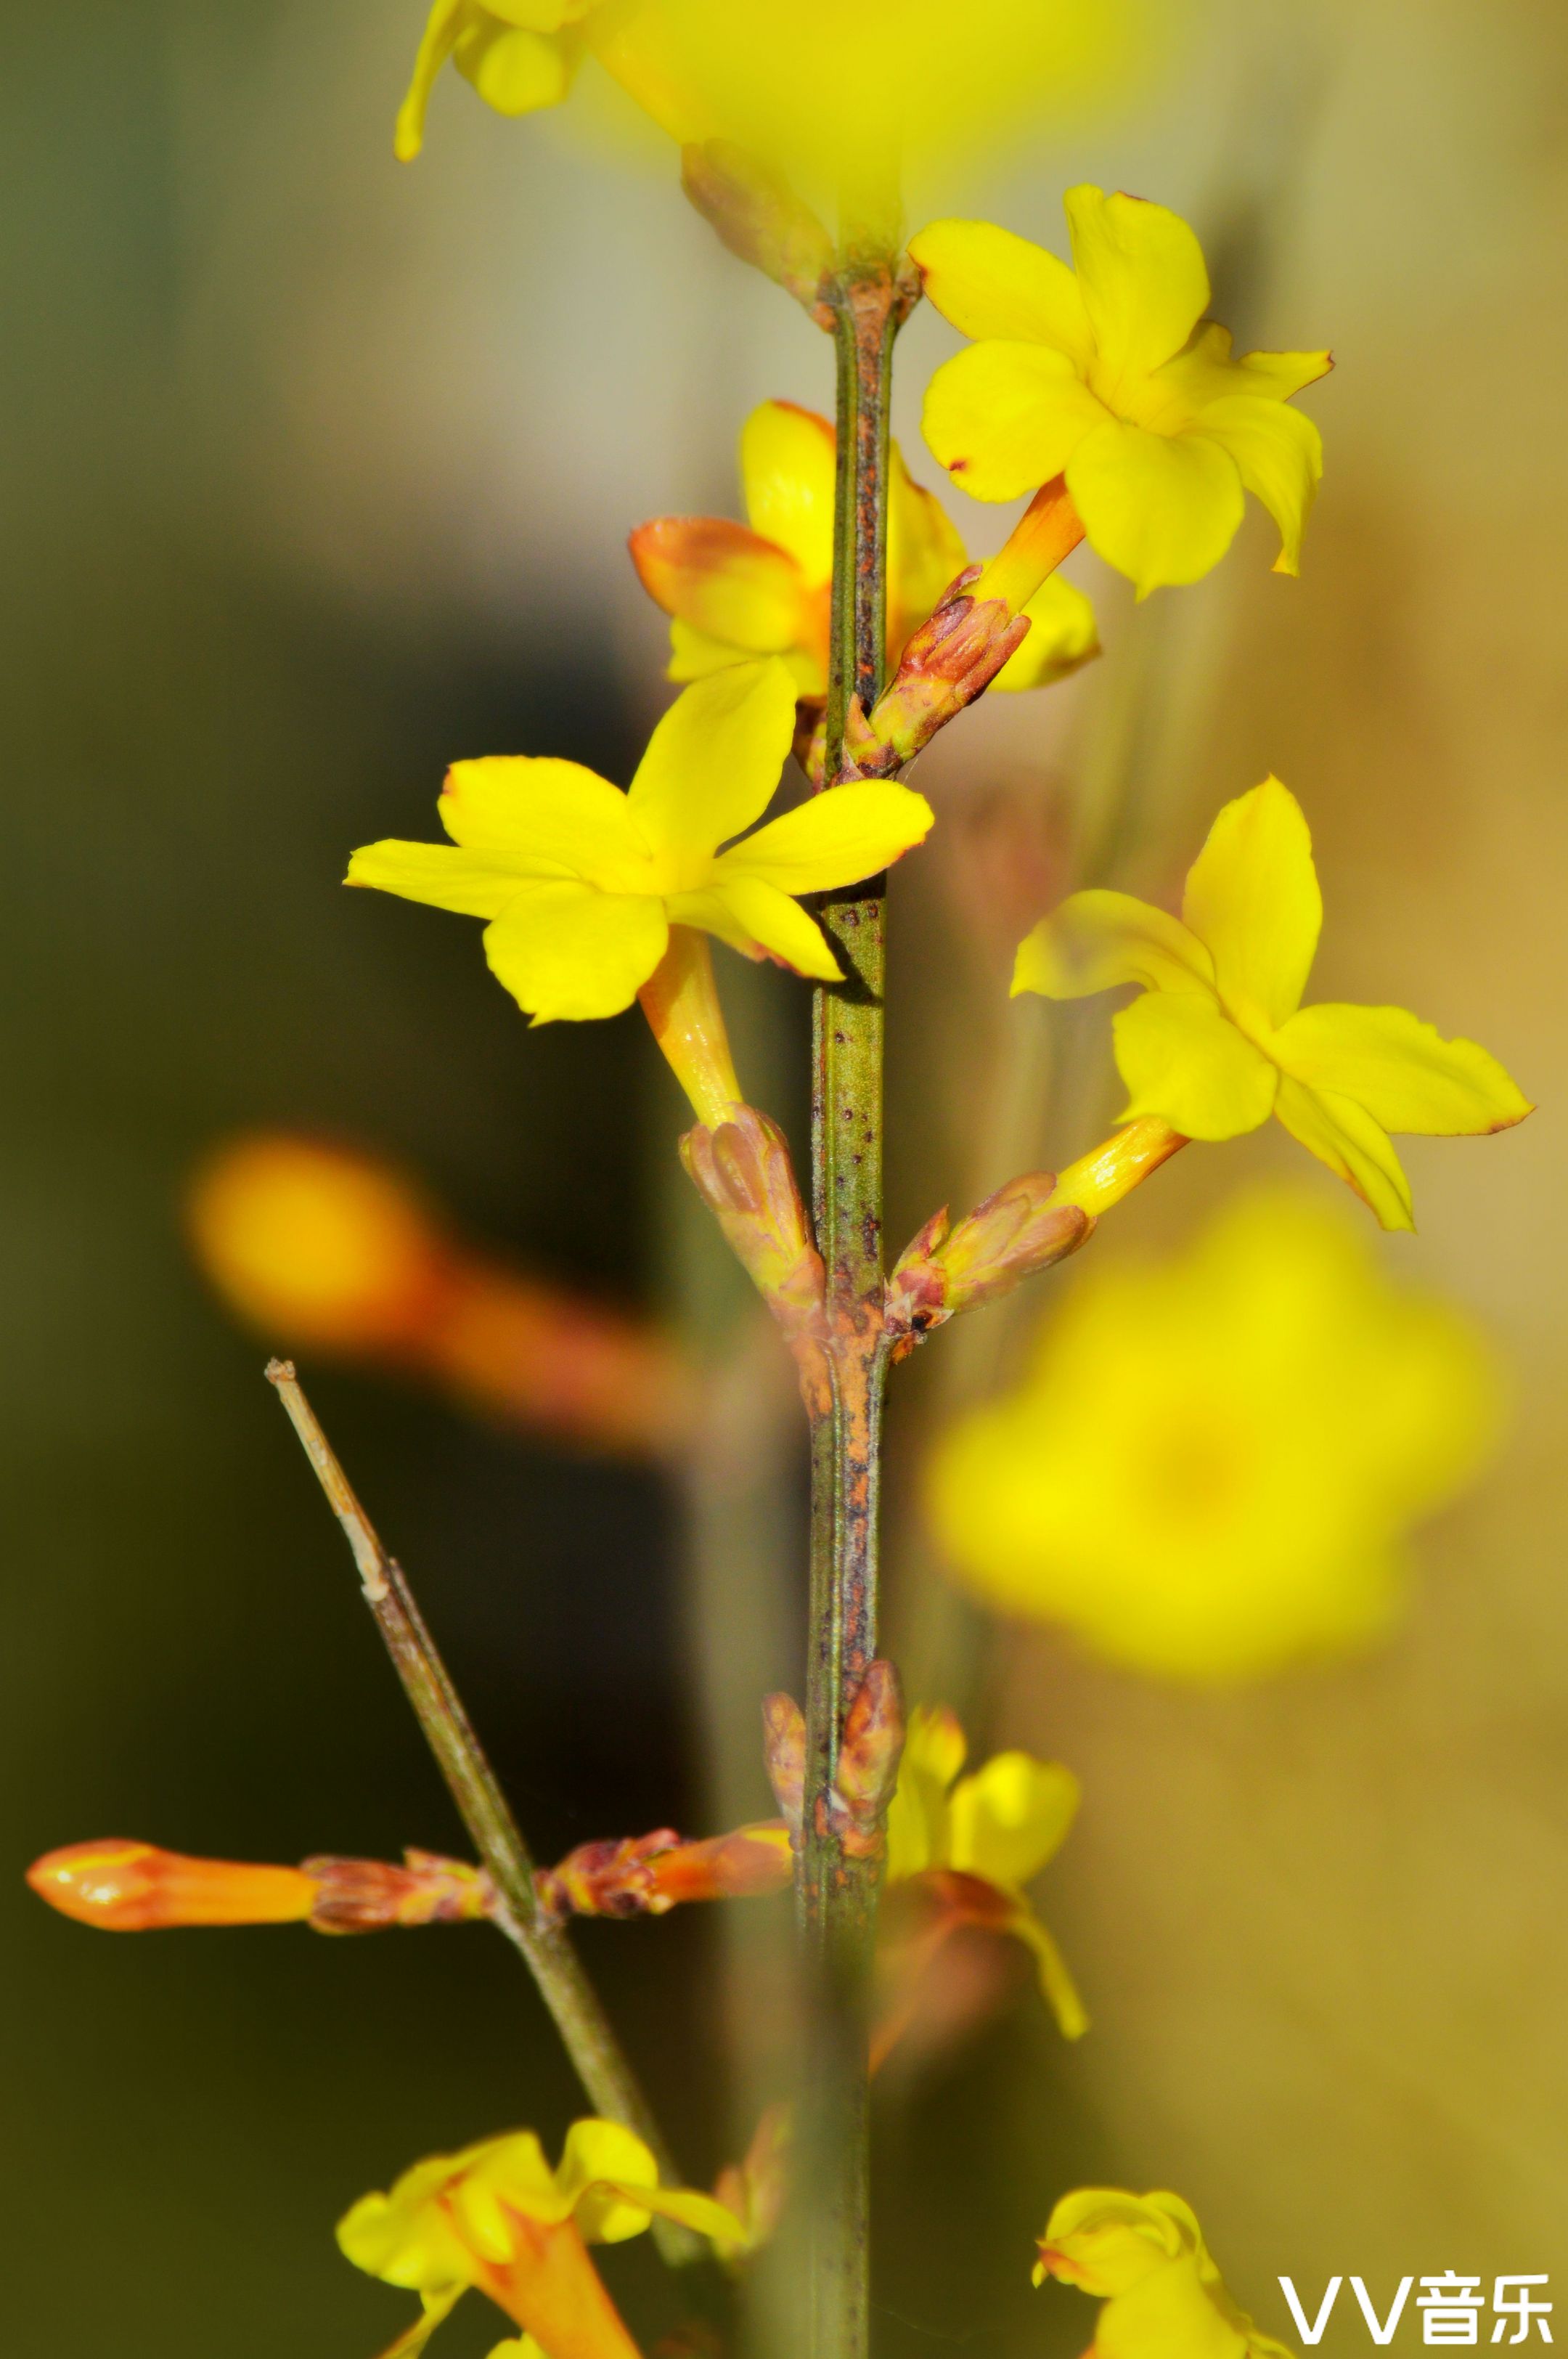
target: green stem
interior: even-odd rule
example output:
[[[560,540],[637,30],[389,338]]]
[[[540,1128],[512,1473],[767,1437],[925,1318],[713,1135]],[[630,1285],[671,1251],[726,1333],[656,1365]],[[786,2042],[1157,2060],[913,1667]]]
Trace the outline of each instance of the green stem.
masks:
[[[524,1958],[596,2114],[631,2127],[653,2151],[665,2184],[682,2183],[634,2073],[565,1931],[540,1908],[532,1857],[401,1571],[379,1540],[301,1388],[291,1363],[273,1360],[266,1370],[352,1551],[365,1596],[404,1690],[501,1904],[492,1918]],[[654,2222],[665,2259],[683,2263],[701,2256],[700,2241],[675,2223]]]
[[[868,1995],[877,1886],[876,1864],[847,1854],[830,1807],[847,1711],[876,1650],[878,1495],[881,1397],[886,1362],[881,1326],[883,879],[827,898],[819,913],[846,979],[814,995],[813,1168],[816,1237],[827,1267],[828,1338],[823,1383],[813,1408],[811,1591],[806,1700],[807,1747],[800,1895],[814,2008],[806,2124],[812,2209],[808,2341],[810,2359],[862,2359],[868,2346]],[[838,363],[838,473],[830,674],[825,778],[842,775],[845,722],[852,693],[869,710],[881,686],[885,644],[887,484],[892,354],[902,303],[886,259],[849,260],[832,289]]]

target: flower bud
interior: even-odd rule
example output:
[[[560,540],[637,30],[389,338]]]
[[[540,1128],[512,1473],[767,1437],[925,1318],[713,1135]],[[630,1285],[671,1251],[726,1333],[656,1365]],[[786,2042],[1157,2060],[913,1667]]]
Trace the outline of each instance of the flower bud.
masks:
[[[853,1856],[880,1856],[883,1848],[883,1821],[896,1787],[905,1733],[902,1691],[896,1669],[889,1659],[873,1659],[849,1705],[841,1738],[832,1805],[845,1849]]]
[[[858,700],[852,703],[847,723],[845,750],[849,775],[860,778],[891,776],[910,763],[945,724],[981,694],[1030,633],[1031,622],[999,598],[976,599],[970,592],[982,569],[971,564],[956,577],[934,612],[907,641],[894,678],[868,717]]]
[[[188,1196],[187,1219],[198,1263],[223,1298],[251,1324],[285,1338],[296,1348],[377,1352],[414,1346],[444,1298],[451,1278],[449,1252],[419,1195],[394,1172],[368,1158],[304,1137],[262,1133],[226,1141],[196,1173]]]
[[[812,1240],[787,1144],[778,1125],[753,1107],[737,1104],[717,1127],[697,1126],[680,1139],[681,1158],[690,1179],[717,1218],[726,1239],[790,1338],[811,1336],[820,1325],[825,1288],[824,1266]]]
[[[308,1919],[318,1895],[317,1878],[299,1868],[187,1857],[144,1843],[110,1839],[75,1844],[47,1854],[28,1868],[27,1881],[38,1895],[63,1915],[108,1931],[135,1931],[180,1926],[230,1926]]]
[[[806,1741],[806,1722],[799,1705],[789,1695],[779,1690],[764,1698],[763,1707],[765,1766],[770,1784],[795,1845],[800,1844],[803,1822]]]
[[[1075,1252],[1088,1237],[1094,1222],[1081,1203],[1064,1202],[1054,1174],[1032,1172],[1012,1180],[951,1229],[945,1210],[926,1223],[895,1266],[886,1288],[886,1319],[897,1358],[904,1358],[922,1336],[960,1311],[1006,1295],[1024,1278]]]
[[[682,151],[682,185],[685,194],[730,251],[784,288],[827,333],[833,331],[834,315],[822,289],[834,266],[833,243],[816,216],[792,191],[784,179],[733,142],[717,139],[686,146]]]
[[[657,1333],[610,1310],[470,1255],[449,1239],[416,1190],[375,1159],[300,1136],[263,1132],[222,1146],[199,1172],[189,1194],[188,1219],[198,1262],[222,1299],[270,1341],[419,1374],[484,1411],[588,1445],[633,1453],[660,1453],[684,1440],[695,1413],[694,1386],[673,1348]]]

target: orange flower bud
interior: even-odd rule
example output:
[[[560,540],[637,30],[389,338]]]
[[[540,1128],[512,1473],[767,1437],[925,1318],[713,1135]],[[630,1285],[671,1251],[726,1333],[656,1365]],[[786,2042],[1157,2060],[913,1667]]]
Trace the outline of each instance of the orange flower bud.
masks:
[[[542,1904],[557,1919],[568,1914],[611,1917],[663,1914],[681,1903],[765,1895],[784,1887],[793,1874],[789,1832],[781,1821],[755,1822],[718,1837],[685,1843],[672,1830],[659,1830],[641,1838],[608,1839],[581,1845],[536,1879]]]
[[[403,1180],[370,1158],[302,1137],[262,1133],[228,1141],[200,1169],[191,1185],[186,1210],[197,1260],[218,1290],[249,1322],[299,1345],[332,1350],[373,1351],[412,1343],[425,1329],[449,1280],[449,1255],[421,1200]]]
[[[719,1837],[679,1845],[653,1863],[654,1880],[664,1906],[678,1902],[762,1896],[785,1888],[793,1875],[793,1857],[788,1828],[781,1819],[751,1823]]]
[[[27,1873],[31,1888],[59,1912],[89,1925],[114,1931],[307,1921],[319,1932],[345,1933],[481,1919],[488,1916],[492,1891],[486,1875],[470,1865],[418,1851],[406,1852],[403,1866],[370,1860],[321,1856],[294,1867],[188,1857],[143,1843],[108,1840],[64,1847],[39,1858]]]
[[[59,1913],[104,1930],[133,1931],[179,1926],[223,1926],[304,1920],[309,1918],[317,1897],[318,1879],[302,1869],[188,1857],[143,1843],[111,1839],[67,1846],[42,1856],[27,1873],[30,1887]]]
[[[242,1137],[219,1149],[192,1182],[187,1215],[198,1262],[224,1299],[268,1339],[418,1373],[480,1408],[574,1440],[619,1451],[661,1453],[685,1438],[694,1416],[694,1386],[672,1346],[652,1329],[468,1255],[446,1236],[418,1192],[378,1161],[281,1132]]]

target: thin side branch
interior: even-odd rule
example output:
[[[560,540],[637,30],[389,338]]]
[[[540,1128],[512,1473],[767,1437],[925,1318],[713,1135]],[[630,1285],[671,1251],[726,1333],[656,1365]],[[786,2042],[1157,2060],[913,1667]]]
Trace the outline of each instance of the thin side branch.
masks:
[[[656,2157],[662,2182],[678,2187],[680,2177],[633,2069],[565,1932],[540,1907],[533,1859],[402,1572],[371,1525],[300,1386],[293,1364],[274,1359],[265,1368],[351,1549],[365,1597],[410,1704],[499,1899],[490,1914],[525,1960],[596,2114],[631,2127]],[[702,2256],[700,2241],[675,2223],[654,2222],[665,2259],[683,2264]]]

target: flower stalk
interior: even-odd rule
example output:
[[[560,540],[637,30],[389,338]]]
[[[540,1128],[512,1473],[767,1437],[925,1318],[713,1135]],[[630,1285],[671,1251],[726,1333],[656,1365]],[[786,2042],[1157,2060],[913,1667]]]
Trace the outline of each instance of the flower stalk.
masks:
[[[628,2059],[563,1929],[541,1902],[533,1858],[401,1571],[367,1518],[288,1362],[272,1361],[266,1370],[351,1549],[365,1597],[406,1695],[495,1892],[489,1914],[525,1961],[589,2099],[600,2116],[623,2125],[643,2141],[657,2160],[661,2180],[678,2185],[678,2173]],[[683,2264],[702,2256],[692,2232],[673,2222],[660,2220],[655,2228],[665,2259]]]
[[[869,2204],[867,2027],[879,1861],[846,1844],[843,1816],[833,1810],[849,1712],[876,1656],[881,1414],[888,1355],[882,1324],[881,1171],[885,883],[880,878],[824,901],[820,919],[844,970],[844,981],[814,995],[812,1118],[815,1228],[826,1268],[826,1387],[810,1402],[812,1429],[811,1569],[800,1903],[813,2008],[806,2114],[806,2184],[813,2190],[806,2342],[813,2359],[861,2359],[867,2348]],[[824,776],[835,784],[846,775],[845,732],[853,700],[869,712],[881,689],[885,643],[889,410],[892,347],[909,297],[886,255],[849,256],[832,288],[838,370],[835,555]]]

